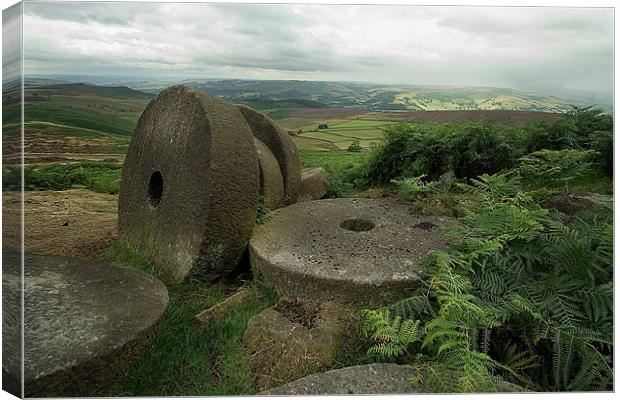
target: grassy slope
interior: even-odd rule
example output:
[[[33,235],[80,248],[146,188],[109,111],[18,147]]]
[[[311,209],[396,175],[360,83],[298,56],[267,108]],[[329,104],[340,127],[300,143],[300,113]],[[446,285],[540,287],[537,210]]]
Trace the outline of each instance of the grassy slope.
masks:
[[[99,131],[105,134],[113,134],[130,135],[133,131],[140,115],[150,99],[151,95],[133,90],[125,87],[108,87],[72,84],[60,85],[26,86],[24,95],[26,99],[24,113],[26,122],[41,122],[54,123],[71,127]],[[15,101],[3,103],[3,124],[19,121],[21,111],[19,103]],[[13,92],[3,93],[6,98],[15,100]]]

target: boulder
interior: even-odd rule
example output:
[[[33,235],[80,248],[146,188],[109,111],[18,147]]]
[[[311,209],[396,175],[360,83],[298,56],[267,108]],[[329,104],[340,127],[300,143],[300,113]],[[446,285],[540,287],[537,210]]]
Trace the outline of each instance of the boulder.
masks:
[[[140,118],[131,140],[123,168],[119,197],[118,214],[119,238],[124,241],[134,250],[150,259],[173,279],[179,281],[189,277],[207,281],[212,281],[233,270],[244,252],[255,222],[259,187],[259,170],[253,134],[237,107],[222,100],[183,86],[174,86],[161,92],[146,108]]]
[[[168,301],[167,289],[161,282],[149,274],[136,269],[103,262],[73,258],[26,254],[24,262],[25,289],[24,374],[25,397],[47,397],[90,396],[95,395],[122,373],[150,346]],[[10,284],[20,280],[19,268],[3,271],[3,290],[17,291],[20,285]],[[20,352],[16,352],[3,359],[3,372],[10,374],[19,371]],[[12,265],[19,265],[19,253],[5,253],[2,257]],[[12,380],[19,382],[21,377],[12,375]]]
[[[301,171],[301,185],[298,202],[304,202],[323,198],[328,193],[328,185],[327,176],[324,169],[320,167],[314,168],[306,168]]]

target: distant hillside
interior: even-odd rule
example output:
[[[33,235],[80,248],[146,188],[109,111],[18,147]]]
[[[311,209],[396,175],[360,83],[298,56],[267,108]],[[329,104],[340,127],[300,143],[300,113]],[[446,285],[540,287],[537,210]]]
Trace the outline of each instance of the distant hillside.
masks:
[[[155,95],[165,88],[175,84],[185,84],[232,102],[243,103],[262,110],[314,108],[363,108],[369,111],[475,110],[507,110],[518,111],[563,112],[571,109],[571,105],[582,106],[594,105],[606,112],[612,112],[611,105],[593,103],[593,96],[578,92],[567,92],[562,97],[554,96],[543,90],[536,92],[505,88],[408,85],[384,85],[354,82],[339,82],[288,80],[199,79],[143,78],[128,78],[93,76],[64,76],[55,78],[66,82],[82,82],[91,83],[73,89],[80,91],[97,90],[103,95],[136,98],[142,98],[146,94]],[[55,82],[43,76],[38,76],[27,80],[50,83]],[[102,94],[106,87],[112,90],[112,94]],[[131,89],[140,92],[132,94]]]
[[[101,132],[107,134],[131,135],[135,127],[139,116],[154,95],[123,86],[116,87],[91,85],[82,83],[61,83],[52,80],[34,79],[26,79],[24,91],[25,107],[25,119],[26,123],[35,122],[47,122],[77,128],[82,128]],[[21,97],[20,86],[10,85],[3,90],[3,124],[18,122],[21,111],[19,104]]]
[[[442,89],[432,88],[425,88],[408,90],[404,88],[397,91],[390,91],[393,95],[392,103],[402,105],[409,110],[502,110],[525,111],[565,112],[571,108],[569,104],[551,96],[543,96],[511,89],[491,88],[453,88],[447,87]]]
[[[109,86],[99,86],[81,83],[63,83],[59,84],[39,85],[27,85],[28,91],[35,95],[44,96],[55,95],[78,96],[101,96],[110,98],[129,99],[149,99],[155,96],[151,94],[132,89],[126,86],[111,87]]]
[[[258,101],[270,100],[280,102],[289,102],[293,99],[298,100],[306,100],[323,104],[327,107],[362,107],[370,111],[414,111],[437,110],[503,110],[553,112],[564,112],[570,109],[570,103],[554,97],[520,91],[512,89],[467,87],[384,86],[370,84],[305,81],[262,81],[228,80],[202,81],[190,80],[183,83],[235,102],[244,102],[264,109],[275,108],[268,104],[262,104]],[[298,108],[321,108],[316,106],[300,104]]]

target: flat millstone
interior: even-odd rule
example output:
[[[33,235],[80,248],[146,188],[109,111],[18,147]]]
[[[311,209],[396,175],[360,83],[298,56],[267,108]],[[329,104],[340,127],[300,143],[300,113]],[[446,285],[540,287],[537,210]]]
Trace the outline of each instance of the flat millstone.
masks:
[[[91,396],[127,369],[151,343],[168,301],[167,289],[160,281],[148,274],[139,270],[114,264],[74,258],[25,254],[25,394],[29,397]],[[20,279],[19,253],[5,253],[2,257],[13,267],[3,271],[3,289],[16,290]],[[19,352],[9,359],[4,358],[3,371],[19,371]]]
[[[327,372],[314,374],[276,388],[260,393],[262,395],[328,395],[365,394],[396,394],[413,393],[414,390],[410,382],[415,376],[414,369],[409,366],[383,363],[377,363],[332,370]]]
[[[270,213],[266,223],[255,228],[250,244],[250,255],[253,270],[260,281],[276,290],[279,295],[305,302],[330,300],[361,307],[386,305],[405,296],[418,285],[418,263],[432,251],[446,249],[451,241],[439,227],[452,223],[449,218],[418,216],[408,205],[383,199],[350,199],[330,199],[299,203]]]
[[[189,278],[211,281],[233,271],[245,250],[255,222],[258,199],[259,173],[254,137],[247,123],[236,106],[217,98],[184,86],[174,86],[161,92],[147,107],[141,116],[130,143],[123,169],[119,195],[118,218],[119,238],[135,251],[147,257],[172,279],[179,281]]]

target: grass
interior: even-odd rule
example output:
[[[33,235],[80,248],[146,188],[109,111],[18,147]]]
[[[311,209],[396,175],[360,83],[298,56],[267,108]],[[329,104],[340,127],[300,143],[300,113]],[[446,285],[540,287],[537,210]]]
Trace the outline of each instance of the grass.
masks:
[[[353,173],[361,162],[365,159],[367,153],[357,153],[342,151],[327,151],[305,150],[299,149],[302,166],[303,168],[320,167],[324,168],[328,177],[329,190],[327,196],[330,197],[341,197],[353,192],[354,188],[349,182],[348,176]]]
[[[266,115],[273,119],[278,120],[289,118],[291,115],[291,109],[281,108],[279,109],[270,110],[264,111]]]
[[[330,126],[330,129],[354,129],[374,127],[382,127],[388,125],[388,123],[384,121],[364,120],[349,120],[349,121],[342,123],[337,124],[333,126]]]
[[[357,164],[366,157],[366,153],[354,153],[339,151],[329,151],[299,150],[301,160],[302,168],[318,167],[322,167],[329,173],[341,173],[352,166]]]
[[[85,188],[100,193],[117,194],[119,190],[122,168],[119,164],[98,163],[78,162],[79,163],[61,164],[31,165],[24,167],[25,183],[24,189],[28,191],[47,190],[64,190],[76,188]],[[12,191],[20,189],[21,169],[18,165],[3,168],[3,190]]]
[[[110,115],[102,112],[86,110],[79,108],[69,108],[62,105],[40,104],[26,104],[25,115],[26,121],[46,121],[60,124],[112,133],[123,134],[131,134],[136,125],[136,121],[122,118],[110,118]],[[15,110],[9,110],[10,113]]]
[[[274,118],[279,125],[286,129],[292,130],[296,130],[301,129],[305,131],[310,131],[317,130],[319,124],[327,124],[330,128],[337,125],[351,121],[344,119],[328,119],[312,118],[290,117],[285,117],[283,118]],[[278,112],[272,111],[269,116],[274,115],[278,116]]]
[[[343,150],[347,149],[354,140],[358,140],[361,147],[367,149],[371,147],[374,143],[378,144],[384,136],[383,128],[391,124],[385,121],[369,120],[327,120],[318,122],[328,124],[328,129],[318,130],[316,122],[311,126],[299,126],[305,131],[302,135],[294,137],[294,140],[299,148],[319,150],[327,149],[332,150],[336,149]],[[325,144],[330,142],[333,146]]]
[[[327,131],[314,131],[310,132],[306,132],[302,134],[303,137],[307,137],[309,138],[328,141],[334,143],[351,140],[349,137],[331,133]]]
[[[325,132],[327,132],[344,137],[348,139],[354,138],[359,139],[374,139],[378,140],[382,139],[384,135],[384,131],[380,129],[368,128],[370,129],[357,129],[353,130],[349,129],[344,129],[340,130],[336,129],[330,129]]]
[[[69,135],[84,138],[109,138],[117,140],[120,142],[127,143],[129,142],[129,138],[125,135],[109,133],[90,129],[71,126],[39,121],[32,121],[24,124],[24,129],[27,135],[30,131],[31,132]],[[9,133],[19,133],[21,128],[19,124],[15,125],[10,125],[2,127],[5,129],[9,128]]]
[[[154,275],[167,285],[170,299],[160,328],[151,347],[130,370],[118,379],[109,392],[100,394],[106,396],[190,396],[245,395],[256,394],[257,388],[248,366],[248,359],[242,346],[242,339],[248,320],[254,315],[273,304],[275,299],[273,293],[257,286],[252,286],[253,295],[232,309],[230,313],[206,325],[201,325],[193,318],[197,313],[223,300],[226,296],[220,288],[197,282],[171,283],[149,260],[136,254],[121,243],[116,243],[105,256],[106,260],[130,265]],[[225,283],[222,288],[229,293],[245,283],[238,278]]]
[[[24,112],[26,122],[44,121],[51,123],[121,135],[130,135],[133,131],[140,115],[148,102],[148,99],[120,99],[101,96],[85,96],[55,95],[44,101],[26,101]],[[19,121],[21,110],[19,104],[7,104],[3,109],[3,124]]]
[[[322,151],[322,152],[338,150],[338,147],[333,143],[329,141],[309,138],[302,136],[294,136],[293,141],[296,145],[299,150]]]

